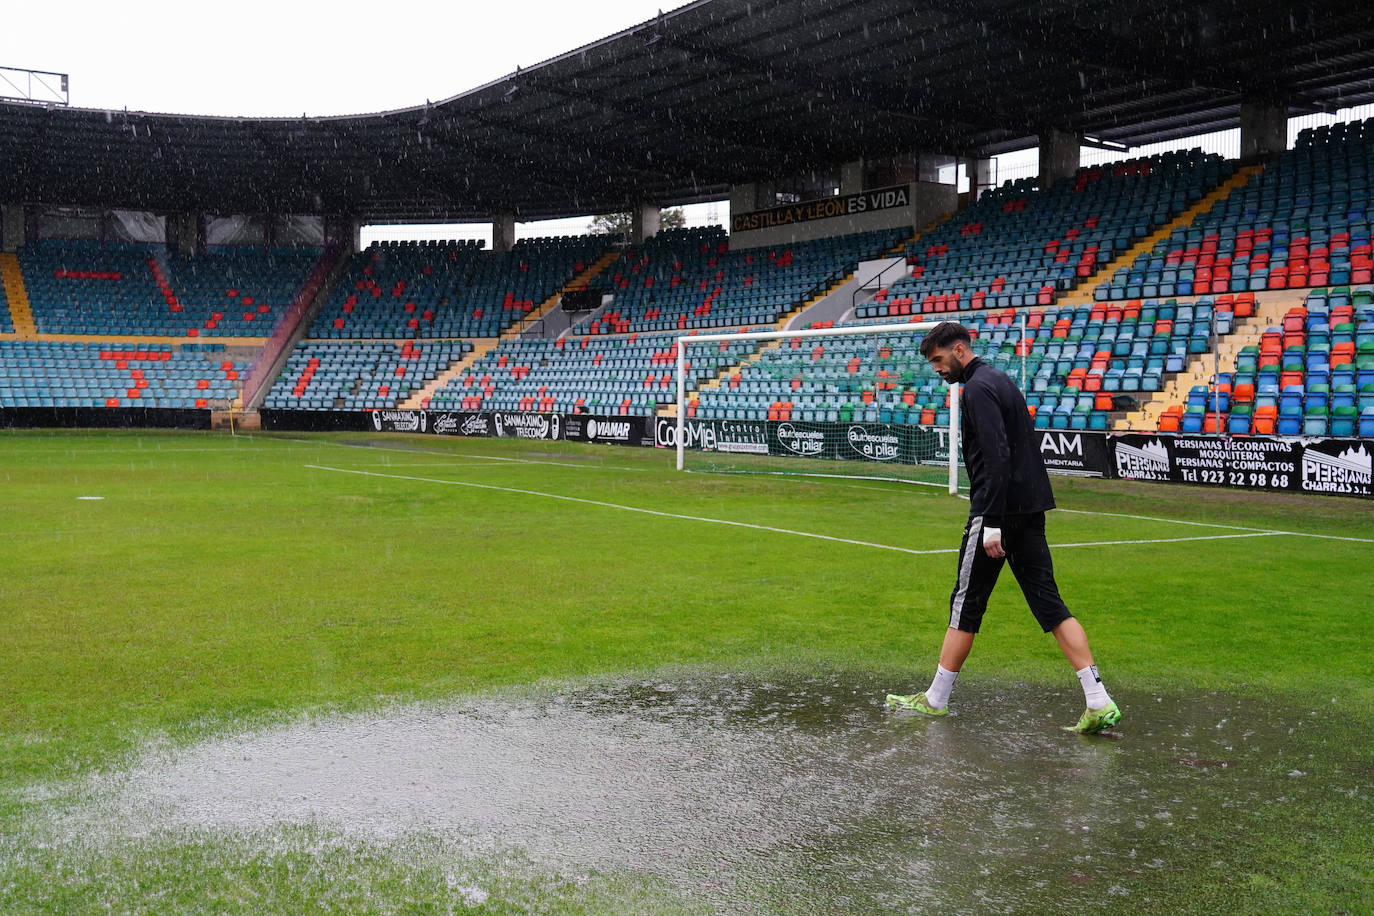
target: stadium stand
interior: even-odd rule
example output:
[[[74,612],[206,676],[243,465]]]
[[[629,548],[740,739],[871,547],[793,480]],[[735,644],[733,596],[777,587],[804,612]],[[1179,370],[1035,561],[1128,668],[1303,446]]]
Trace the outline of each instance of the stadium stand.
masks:
[[[223,344],[189,344],[175,347],[152,344],[84,343],[0,340],[0,407],[130,407],[205,408],[224,404],[234,398],[237,378],[248,364],[224,358]]]
[[[719,227],[667,231],[627,248],[606,235],[531,239],[502,254],[459,242],[380,243],[326,265],[320,249],[219,246],[187,258],[162,245],[35,238],[74,230],[48,204],[11,205],[4,230],[19,237],[17,254],[0,254],[0,333],[5,339],[5,403],[194,404],[230,401],[246,348],[262,342],[245,397],[270,409],[357,410],[418,406],[651,414],[674,402],[673,336],[712,329],[780,326],[865,259],[898,253],[911,270],[846,317],[859,322],[959,316],[989,359],[1025,367],[1028,402],[1042,428],[1107,429],[1129,421],[1180,433],[1359,435],[1374,430],[1374,255],[1370,226],[1374,119],[1309,128],[1282,155],[1284,112],[1241,105],[1246,166],[1195,149],[1066,171],[1070,160],[1041,148],[1052,186],[1030,178],[992,189],[919,234],[899,229],[744,249]],[[943,390],[906,341],[865,353],[858,339],[842,344],[726,345],[691,370],[692,411],[698,414],[927,422],[944,411]],[[24,132],[32,173],[70,158],[37,154],[52,141],[93,163],[128,155],[127,183],[149,183],[163,155],[89,140],[150,126],[106,113],[103,119],[70,114],[81,133]],[[360,182],[350,210],[338,210],[309,234],[345,251],[349,228],[365,218],[409,220],[434,201],[433,170],[416,167],[407,192],[392,200]],[[558,339],[524,339],[568,321],[535,322],[535,310],[555,308],[559,289],[590,269],[614,297]],[[1196,113],[1167,128],[1155,116],[1131,126],[1113,109],[1099,139],[1180,136]],[[287,146],[313,139],[343,157],[337,134],[304,118],[281,139]],[[427,104],[416,122],[412,163],[429,154],[435,138],[421,128],[445,116]],[[967,174],[980,188],[992,149],[980,132],[961,154],[979,159]],[[210,120],[203,135],[243,144],[244,119]],[[310,276],[334,285],[307,329],[300,322],[319,302],[302,289]],[[242,181],[226,162],[217,166],[219,200],[233,199]],[[876,160],[837,183],[862,188],[890,169]],[[523,180],[505,191],[547,197],[563,186]],[[764,206],[775,189],[766,181],[731,201]],[[52,186],[75,188],[100,169],[68,170]],[[543,213],[585,204],[581,195],[538,202]],[[156,185],[139,197],[148,212],[198,214],[154,204]],[[947,185],[913,213],[961,198]],[[527,105],[533,86],[512,87],[505,104]],[[248,146],[257,151],[263,131],[285,125],[249,124]],[[1077,109],[1062,133],[1089,139]],[[196,339],[229,340],[209,361]],[[805,94],[791,98],[792,119],[812,109]],[[5,115],[13,125],[29,124],[32,113],[22,107]],[[187,242],[189,229],[171,223],[168,237]],[[106,222],[101,237],[129,237]],[[467,217],[491,218],[484,206]]]
[[[946,316],[964,323],[975,336],[975,350],[987,360],[1017,375],[1025,354],[1028,405],[1035,410],[1037,427],[1108,430],[1120,395],[1129,395],[1129,404],[1159,389],[1167,373],[1179,371],[1190,354],[1207,352],[1216,304],[1211,299],[1194,303],[1145,301],[1111,307],[1093,306],[971,312]],[[848,337],[829,344],[795,338],[763,349],[722,383],[729,391],[706,389],[699,392],[699,415],[718,418],[929,423],[946,423],[945,387],[920,358],[918,336],[886,334],[879,338]],[[1230,333],[1234,319],[1228,301],[1215,322],[1220,334]],[[1022,345],[1021,313],[1026,318],[1026,340]]]
[[[1037,328],[1031,356],[1035,366],[1027,395],[1029,404],[1037,409],[1036,424],[1040,428],[1109,429],[1109,415],[1120,409],[1118,395],[1126,395],[1124,403],[1131,406],[1159,391],[1168,376],[1182,371],[1192,357],[1209,352],[1214,323],[1219,338],[1229,334],[1235,325],[1232,303],[1203,299],[1191,302],[1145,300],[1126,303],[1121,307],[1083,306],[1046,310]]]
[[[702,387],[688,403],[688,416],[723,419],[896,422],[901,423],[936,422],[942,415],[947,420],[944,383],[933,374],[919,352],[919,335],[882,335],[875,347],[874,338],[840,338],[825,344],[797,337],[764,347],[728,372],[717,385]],[[996,361],[984,344],[978,351]]]
[[[605,271],[616,301],[580,321],[565,338],[503,341],[468,370],[435,391],[426,404],[437,409],[529,410],[650,416],[676,399],[674,335],[686,331],[769,324],[797,309],[807,297],[853,271],[859,260],[889,251],[907,234],[907,230],[887,230],[769,248],[730,250],[727,235],[719,228],[663,231],[636,249],[628,249]],[[689,384],[694,387],[752,351],[752,345],[722,345],[707,362],[689,366]]]
[[[1252,291],[1370,282],[1374,279],[1369,220],[1374,200],[1369,178],[1374,156],[1374,123],[1374,119],[1301,131],[1295,146],[1255,177],[1125,267],[1118,269],[1110,282],[1097,285],[1093,295],[1100,301],[1155,295]]]
[[[676,334],[632,335],[611,336],[570,336],[557,339],[507,340],[473,364],[470,369],[435,392],[427,406],[437,409],[510,410],[652,416],[660,405],[676,402]],[[755,344],[722,343],[705,359],[699,358],[687,366],[688,387],[695,387],[754,350]]]
[[[912,275],[897,281],[856,312],[859,318],[1054,304],[1062,292],[1068,291],[1154,229],[1168,222],[1229,176],[1233,165],[1216,155],[1195,150],[1079,169],[1073,181],[1059,182],[1047,190],[1039,190],[1034,179],[1023,179],[987,192],[972,206],[905,248]]]
[[[1241,347],[1217,379],[1217,386],[1197,385],[1190,387],[1184,402],[1169,404],[1159,418],[1160,431],[1222,431],[1237,435],[1254,434],[1293,436],[1366,436],[1374,431],[1365,419],[1374,417],[1374,288],[1343,286],[1310,290],[1303,305],[1290,308],[1259,334],[1258,342]]]
[[[264,337],[271,331],[320,256],[319,248],[261,248],[221,246],[191,257],[168,254],[163,246],[47,240],[21,247],[19,257],[37,332],[46,334],[105,335],[156,337]]]
[[[1292,436],[1369,436],[1374,433],[1374,288],[1335,287],[1310,291],[1305,306],[1288,309],[1279,323],[1263,330],[1259,344],[1243,346],[1211,384],[1189,386],[1182,402],[1166,406],[1156,427],[1163,432],[1253,434]],[[1108,430],[1122,409],[1121,394],[1136,402],[1157,393],[1193,359],[1227,352],[1224,344],[1237,326],[1237,314],[1253,314],[1254,294],[1244,293],[1191,300],[1150,300],[1025,310],[1028,336],[1026,345],[1027,403],[1035,412],[1037,428]],[[892,345],[890,354],[875,360],[860,339],[850,339],[839,355],[816,356],[814,345],[792,360],[776,352],[764,356],[764,369],[741,371],[737,381],[758,395],[743,416],[812,419],[890,419],[914,423],[913,414],[921,409],[922,422],[943,422],[937,380],[922,375],[922,363],[909,345]],[[966,324],[977,334],[975,349],[1015,374],[1020,368],[1021,313],[1007,309],[997,314],[971,313],[949,316]],[[703,392],[703,408],[740,402]],[[849,381],[835,369],[842,356]]]
[[[859,260],[880,257],[910,235],[910,230],[885,230],[768,247],[733,250],[722,227],[662,231],[639,247],[629,248],[604,272],[615,300],[578,323],[575,330],[591,334],[645,333],[770,324],[797,308],[810,296],[856,268]]]
[[[262,406],[273,409],[342,410],[392,409],[450,364],[473,350],[471,342],[458,340],[414,342],[408,340],[399,343],[388,341],[305,341],[298,343],[266,397]]]
[[[890,249],[907,233],[892,230],[784,247],[731,253],[721,228],[706,230],[664,231],[639,249],[624,253],[604,273],[614,272],[615,305],[589,317],[563,339],[503,339],[496,348],[430,394],[424,405],[439,409],[546,410],[648,415],[675,399],[673,334],[704,298],[718,304],[714,314],[690,319],[694,327],[736,326],[747,318],[770,322],[793,310],[819,285],[853,270],[860,258]],[[464,326],[495,334],[528,312],[536,297],[552,292],[606,249],[607,237],[538,239],[517,245],[510,258],[490,255],[469,244],[379,245],[362,252],[331,299],[349,316],[368,310],[359,327],[385,337],[429,334],[429,328]],[[363,391],[377,357],[394,358],[390,341],[361,341],[324,349],[314,340],[299,345],[263,406],[345,410],[396,406],[434,373],[409,388]],[[496,267],[514,265],[523,276],[534,278],[539,292],[518,299],[507,274],[497,286],[471,287],[471,263],[483,258]],[[470,304],[477,295],[499,303],[497,316],[467,315],[478,320],[445,325],[440,310],[460,300]],[[691,367],[693,385],[749,352],[742,346],[722,348],[710,364]],[[310,334],[339,334],[352,325],[325,309]],[[396,304],[414,303],[420,317],[395,324]],[[626,303],[631,289],[649,291],[634,317]],[[668,297],[653,299],[655,282],[638,282],[661,274]],[[631,331],[634,322],[660,328],[658,335]],[[714,295],[700,285],[719,276],[722,289]],[[301,388],[301,380],[327,382],[325,389]],[[348,390],[327,385],[343,381]]]
[[[1194,150],[1083,170],[1046,192],[1027,182],[1011,182],[900,248],[909,231],[896,229],[771,247],[733,250],[722,228],[669,230],[614,256],[604,235],[526,240],[503,255],[458,242],[380,243],[354,255],[304,340],[296,344],[262,404],[265,408],[350,411],[401,407],[653,415],[676,402],[674,336],[717,328],[770,328],[866,260],[898,250],[913,270],[853,313],[856,322],[955,317],[973,329],[980,353],[1016,374],[1025,361],[1027,400],[1041,429],[1121,429],[1125,411],[1151,402],[1150,428],[1185,433],[1374,436],[1374,289],[1358,283],[1370,276],[1367,163],[1374,155],[1374,126],[1358,123],[1304,133],[1296,149],[1226,194],[1232,164]],[[37,335],[92,336],[91,342],[4,341],[0,406],[212,406],[231,403],[242,364],[220,352],[151,341],[160,337],[262,337],[271,329],[319,260],[319,249],[217,248],[191,258],[169,255],[162,246],[43,240],[20,248],[17,260]],[[946,422],[945,388],[920,359],[914,338],[827,343],[725,344],[689,368],[689,415],[700,417],[925,423]],[[615,259],[601,274],[615,298],[560,339],[521,339],[515,332],[521,319],[602,256]],[[1155,231],[1168,236],[1081,304],[1057,304],[1056,298]],[[1317,281],[1303,305],[1259,314],[1255,293]],[[1211,190],[1224,197],[1180,228],[1167,228]],[[16,333],[4,289],[0,291],[0,333]],[[150,338],[139,344],[99,343],[112,335]],[[1219,360],[1220,374],[1197,369]]]
[[[427,339],[495,337],[514,324],[602,255],[611,244],[610,236],[586,236],[521,240],[507,253],[486,252],[471,242],[375,244],[353,256],[342,279],[307,334],[312,339]]]

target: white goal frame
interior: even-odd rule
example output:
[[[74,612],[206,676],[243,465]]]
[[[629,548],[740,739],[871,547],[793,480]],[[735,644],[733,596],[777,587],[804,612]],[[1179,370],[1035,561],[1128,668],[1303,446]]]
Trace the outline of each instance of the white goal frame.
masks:
[[[870,336],[883,333],[911,334],[932,329],[941,322],[925,321],[894,324],[851,325],[835,328],[686,335],[676,337],[676,382],[677,386],[676,435],[676,470],[685,471],[686,379],[686,348],[691,344],[749,340],[787,340],[798,338],[848,336]],[[959,437],[960,420],[959,409],[960,385],[950,384],[948,483],[948,492],[953,496],[958,493]]]

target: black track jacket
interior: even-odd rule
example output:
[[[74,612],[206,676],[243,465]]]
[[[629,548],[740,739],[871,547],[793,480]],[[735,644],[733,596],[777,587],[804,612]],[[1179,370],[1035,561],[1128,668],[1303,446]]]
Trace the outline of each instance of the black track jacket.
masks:
[[[963,369],[960,380],[963,384],[960,401],[962,450],[970,482],[970,517],[983,517],[984,527],[1001,527],[1004,515],[1046,511],[1055,507],[1053,492],[1036,440],[1036,432],[1022,393],[1007,374],[975,357]]]

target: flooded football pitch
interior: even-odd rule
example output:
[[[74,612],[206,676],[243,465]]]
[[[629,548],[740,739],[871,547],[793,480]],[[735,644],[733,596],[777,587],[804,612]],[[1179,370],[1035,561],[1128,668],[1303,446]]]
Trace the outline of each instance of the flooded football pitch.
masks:
[[[418,836],[440,838],[467,860],[492,862],[511,854],[550,872],[625,875],[647,880],[690,910],[725,913],[863,913],[1148,908],[1170,883],[1244,874],[1246,840],[1286,806],[1346,793],[1353,810],[1369,812],[1368,769],[1326,739],[1340,720],[1328,699],[1277,714],[1272,705],[1219,693],[1184,695],[1117,693],[1126,718],[1117,730],[1092,738],[1062,731],[1082,711],[1079,691],[961,682],[950,717],[933,720],[883,709],[883,694],[906,684],[869,675],[779,676],[688,673],[501,692],[437,703],[391,706],[371,713],[323,716],[174,749],[149,750],[130,769],[98,777],[82,806],[63,820],[68,834],[124,841],[184,835],[254,836],[304,826],[367,844],[402,844]]]

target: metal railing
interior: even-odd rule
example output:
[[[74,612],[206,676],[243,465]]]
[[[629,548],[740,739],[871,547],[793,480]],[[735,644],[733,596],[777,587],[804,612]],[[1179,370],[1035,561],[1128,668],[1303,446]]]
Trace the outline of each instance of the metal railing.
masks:
[[[905,255],[891,255],[898,259],[864,282],[878,281],[877,289],[884,289],[888,284],[883,279],[889,271],[899,268],[905,269],[909,266]],[[856,310],[860,293],[871,287],[862,284],[853,291],[851,298],[851,310]]]
[[[331,289],[346,265],[348,258],[343,245],[332,243],[325,247],[304,284],[298,291],[270,334],[258,356],[248,371],[241,390],[242,403],[245,409],[260,401],[285,362],[290,339],[299,329],[308,312],[317,299]]]

